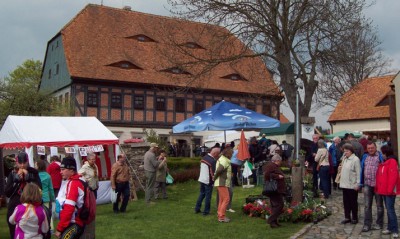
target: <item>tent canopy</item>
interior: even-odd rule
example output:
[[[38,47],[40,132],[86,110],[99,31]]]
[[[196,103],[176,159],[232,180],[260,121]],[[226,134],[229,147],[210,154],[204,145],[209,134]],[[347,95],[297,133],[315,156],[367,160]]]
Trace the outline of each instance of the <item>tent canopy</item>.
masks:
[[[294,134],[294,123],[283,123],[279,126],[281,127],[273,128],[262,129],[260,132],[260,137],[262,134],[266,134],[266,136],[282,135],[289,134]]]
[[[96,145],[101,144],[105,145],[112,144],[118,144],[118,138],[95,117],[52,117],[30,116],[14,116],[10,115],[7,118],[0,132],[0,147],[6,148],[27,147],[27,148],[38,145],[47,146],[55,146],[60,147],[78,145],[78,146],[89,145]]]
[[[361,132],[354,131],[348,130],[344,130],[342,131],[341,131],[331,134],[325,136],[325,138],[330,139],[332,139],[337,136],[341,138],[343,138],[346,133],[348,134],[353,133],[356,138],[358,138],[362,136]]]
[[[222,100],[222,101],[212,106],[174,126],[173,129],[173,133],[194,132],[212,130],[218,131],[219,130],[248,129],[270,128],[279,127],[280,123],[279,120],[266,116],[232,103]]]

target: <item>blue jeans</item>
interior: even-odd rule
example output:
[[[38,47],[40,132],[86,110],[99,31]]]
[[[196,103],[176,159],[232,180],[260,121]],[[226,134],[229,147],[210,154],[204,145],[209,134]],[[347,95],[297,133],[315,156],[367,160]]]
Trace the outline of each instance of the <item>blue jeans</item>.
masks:
[[[394,195],[392,196],[384,196],[385,205],[387,210],[388,221],[388,225],[387,229],[391,232],[394,233],[398,233],[398,223],[396,213],[394,207],[396,196]]]
[[[329,166],[321,166],[319,171],[319,175],[321,187],[321,189],[323,192],[325,198],[329,198],[330,192],[330,179],[329,170],[330,170]]]
[[[313,192],[315,197],[317,195],[318,187],[318,174],[319,174],[317,170],[317,165],[319,165],[315,162],[314,162],[312,167],[313,169]]]
[[[122,211],[120,212],[125,212],[129,200],[130,194],[130,189],[129,182],[124,182],[122,183],[116,183],[116,189],[115,189],[117,193],[117,199],[115,203],[113,203],[113,209],[115,212]],[[121,193],[123,196],[123,200],[120,209],[118,208],[119,200],[117,200],[121,197]]]
[[[363,189],[364,197],[364,204],[365,206],[364,211],[365,215],[364,220],[364,225],[369,227],[370,229],[372,222],[372,207],[374,195],[376,201],[377,213],[376,224],[382,227],[383,227],[384,208],[383,205],[383,196],[381,195],[375,194],[375,187],[370,187],[372,186],[365,185]]]
[[[205,207],[203,213],[204,214],[209,214],[210,212],[210,206],[212,193],[213,189],[213,185],[209,185],[202,183],[200,183],[200,193],[196,203],[195,212],[199,212],[200,210],[203,199],[205,198]]]

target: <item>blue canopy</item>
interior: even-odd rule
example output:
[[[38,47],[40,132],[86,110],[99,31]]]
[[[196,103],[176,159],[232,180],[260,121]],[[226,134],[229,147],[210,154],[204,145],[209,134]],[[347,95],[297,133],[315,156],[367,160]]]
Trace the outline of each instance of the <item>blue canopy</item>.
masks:
[[[196,132],[201,131],[216,130],[214,131],[223,130],[248,129],[269,128],[280,127],[280,121],[276,119],[266,116],[232,103],[225,101],[221,101],[213,106],[174,126],[173,129],[173,133]]]

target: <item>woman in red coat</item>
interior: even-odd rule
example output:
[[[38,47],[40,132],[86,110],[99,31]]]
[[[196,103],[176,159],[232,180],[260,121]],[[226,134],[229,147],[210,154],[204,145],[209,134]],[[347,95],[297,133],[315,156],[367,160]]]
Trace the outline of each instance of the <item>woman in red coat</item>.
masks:
[[[395,156],[393,156],[393,149],[386,145],[383,145],[381,149],[382,154],[385,161],[379,165],[378,170],[376,176],[376,184],[375,191],[376,193],[384,196],[385,206],[387,210],[388,222],[387,229],[383,230],[381,234],[392,234],[392,238],[398,238],[398,225],[396,213],[394,207],[396,195],[399,194],[400,188],[398,177],[399,177],[397,160]]]

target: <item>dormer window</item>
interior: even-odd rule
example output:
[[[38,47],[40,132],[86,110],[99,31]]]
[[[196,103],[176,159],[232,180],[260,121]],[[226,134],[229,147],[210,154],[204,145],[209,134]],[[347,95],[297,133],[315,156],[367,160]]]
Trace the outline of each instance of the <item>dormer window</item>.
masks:
[[[114,63],[107,65],[109,66],[116,67],[129,70],[130,69],[136,69],[143,70],[142,68],[128,61],[121,61],[119,62]]]
[[[183,74],[190,75],[190,73],[178,67],[174,67],[170,68],[167,69],[161,70],[162,71],[174,74]]]
[[[205,49],[205,48],[194,42],[185,42],[187,43],[184,44],[182,45],[188,48],[195,49]]]
[[[127,37],[129,39],[134,39],[140,42],[156,42],[155,40],[143,34],[140,34],[136,35],[133,36]]]
[[[231,74],[227,75],[220,78],[228,79],[234,81],[247,81],[246,79],[239,74]]]

